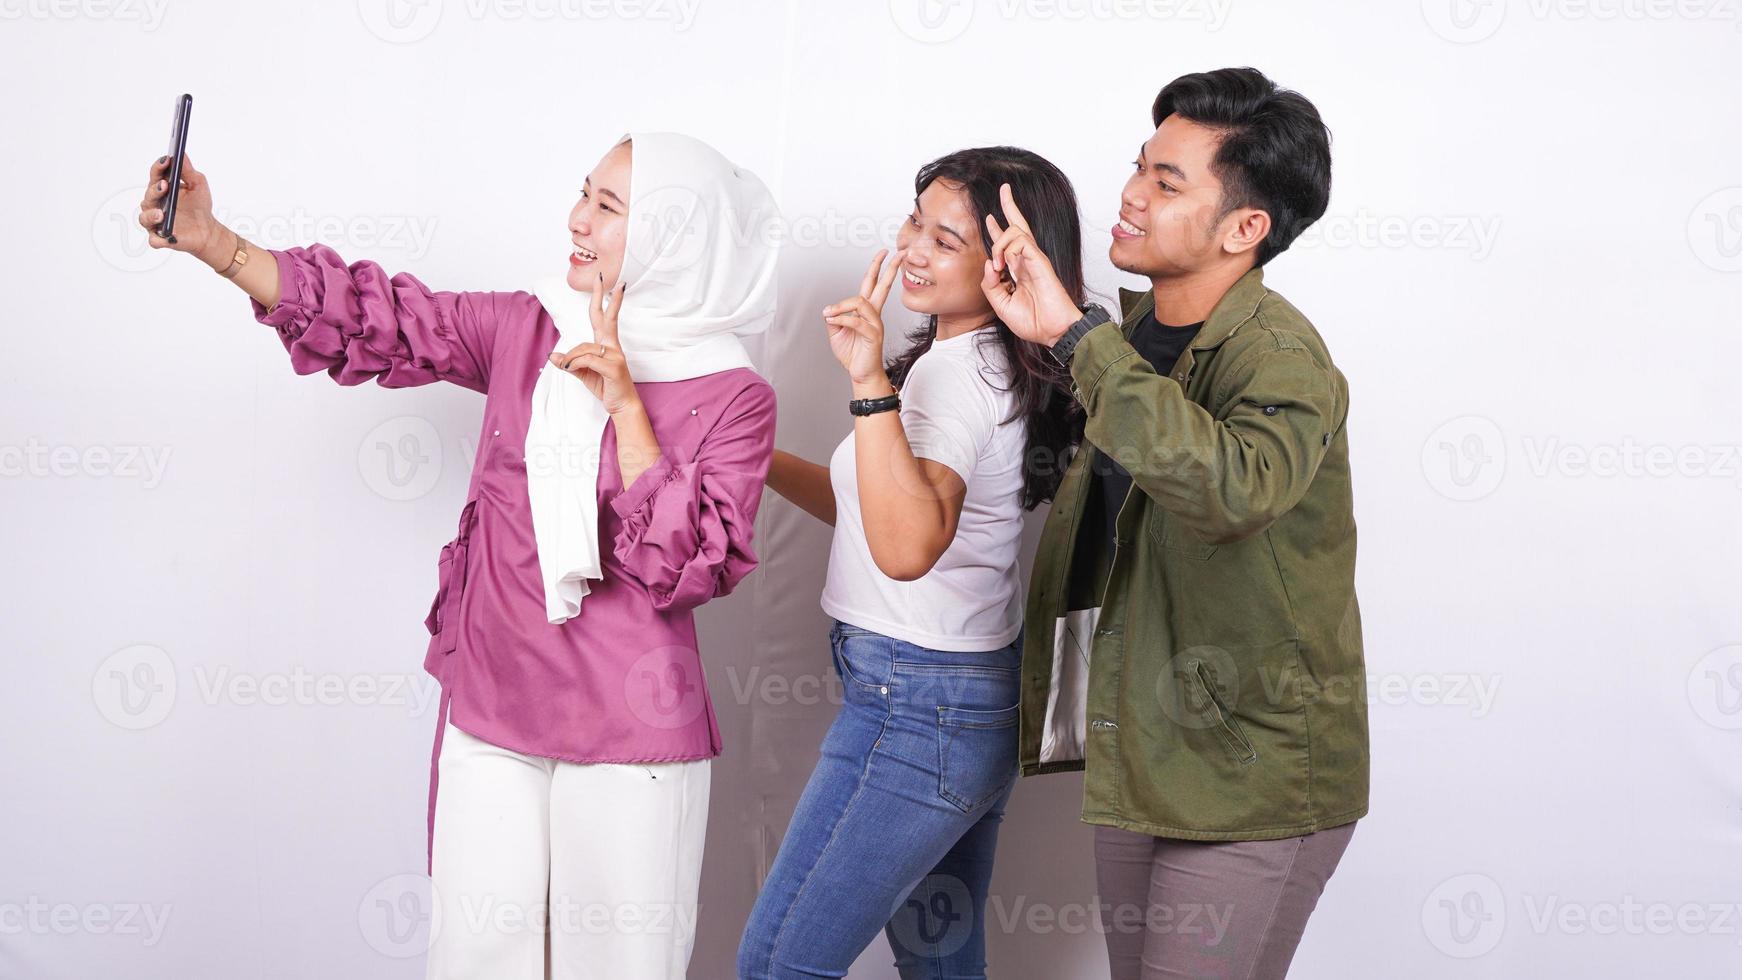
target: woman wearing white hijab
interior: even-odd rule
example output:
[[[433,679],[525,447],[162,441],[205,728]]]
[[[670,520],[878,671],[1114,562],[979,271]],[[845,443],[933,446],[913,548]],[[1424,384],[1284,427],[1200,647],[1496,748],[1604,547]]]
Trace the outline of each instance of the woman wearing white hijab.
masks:
[[[276,329],[298,374],[324,370],[338,383],[405,387],[445,380],[487,395],[478,452],[456,537],[441,549],[424,666],[443,683],[430,790],[430,864],[434,893],[428,977],[515,980],[683,977],[692,949],[712,758],[722,745],[696,645],[692,609],[731,590],[756,566],[752,529],[773,448],[774,391],[753,369],[739,338],[765,329],[774,315],[776,209],[763,184],[701,141],[667,132],[626,135],[593,169],[567,223],[572,247],[566,276],[539,281],[531,292],[438,292],[365,260],[348,265],[325,245],[258,251],[214,219],[207,180],[185,160],[175,243],[151,234],[152,246],[193,253],[251,295],[256,318]],[[166,160],[154,165],[139,220],[150,230],[159,222]]]

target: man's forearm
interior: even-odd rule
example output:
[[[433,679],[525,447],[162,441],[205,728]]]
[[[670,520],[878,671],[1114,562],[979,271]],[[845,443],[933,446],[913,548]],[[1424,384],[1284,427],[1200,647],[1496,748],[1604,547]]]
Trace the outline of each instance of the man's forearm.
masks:
[[[1176,381],[1158,373],[1115,329],[1102,325],[1085,338],[1072,358],[1072,375],[1087,416],[1084,438],[1127,470],[1141,490],[1207,540],[1231,542],[1258,532],[1295,503],[1310,483],[1336,419],[1335,399],[1328,379],[1304,350],[1250,351],[1228,370],[1231,394],[1216,415],[1190,399]]]

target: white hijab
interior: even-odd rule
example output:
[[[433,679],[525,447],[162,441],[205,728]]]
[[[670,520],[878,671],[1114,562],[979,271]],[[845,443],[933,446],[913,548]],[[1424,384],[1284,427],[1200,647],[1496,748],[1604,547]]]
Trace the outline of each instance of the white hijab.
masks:
[[[775,313],[777,236],[769,234],[779,215],[771,194],[753,173],[735,166],[708,144],[682,134],[633,132],[618,141],[632,141],[631,185],[622,278],[628,284],[618,321],[620,344],[635,382],[680,381],[753,364],[739,338],[766,330]],[[549,622],[557,625],[578,614],[591,579],[601,579],[598,492],[600,445],[609,415],[580,379],[546,362],[534,385],[526,444],[527,482]],[[537,281],[533,291],[558,328],[557,352],[595,340],[588,309],[591,295],[571,289],[562,275]]]

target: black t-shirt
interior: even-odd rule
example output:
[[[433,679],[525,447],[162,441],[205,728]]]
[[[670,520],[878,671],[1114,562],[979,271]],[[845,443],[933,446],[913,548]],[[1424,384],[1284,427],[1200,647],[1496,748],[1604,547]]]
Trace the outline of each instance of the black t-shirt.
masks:
[[[1161,376],[1169,376],[1178,360],[1202,327],[1203,323],[1177,327],[1159,324],[1152,310],[1134,329],[1129,342]],[[1103,517],[1104,531],[1109,547],[1115,535],[1115,523],[1120,507],[1131,487],[1132,479],[1128,471],[1103,450],[1096,455],[1092,468],[1100,488],[1099,501]]]

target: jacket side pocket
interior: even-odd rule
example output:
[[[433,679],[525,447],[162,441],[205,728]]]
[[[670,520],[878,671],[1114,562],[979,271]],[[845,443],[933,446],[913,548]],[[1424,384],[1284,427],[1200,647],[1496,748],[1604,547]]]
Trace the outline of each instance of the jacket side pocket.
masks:
[[[1229,749],[1242,764],[1248,764],[1256,760],[1257,752],[1217,688],[1214,676],[1202,660],[1194,662],[1192,673],[1204,694],[1209,700],[1217,716],[1217,731]]]

